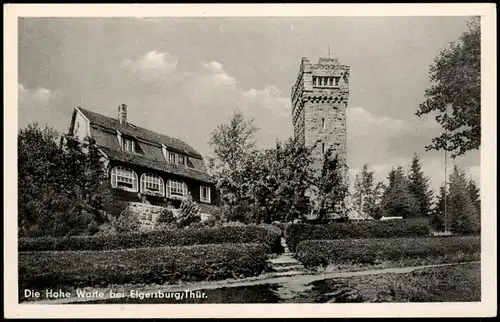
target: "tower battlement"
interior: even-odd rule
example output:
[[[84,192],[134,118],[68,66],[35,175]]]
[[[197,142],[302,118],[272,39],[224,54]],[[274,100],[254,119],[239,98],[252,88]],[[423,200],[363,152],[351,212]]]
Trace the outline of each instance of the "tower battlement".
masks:
[[[346,146],[346,110],[348,103],[350,66],[341,64],[337,58],[319,58],[318,64],[312,64],[307,58],[303,56],[299,69],[299,73],[291,91],[292,105],[292,120],[294,128],[294,136],[305,145],[310,147],[314,146],[312,153],[314,170],[320,173],[323,160],[323,155],[328,148],[332,148],[343,164],[347,165]],[[346,179],[347,170],[344,175]]]

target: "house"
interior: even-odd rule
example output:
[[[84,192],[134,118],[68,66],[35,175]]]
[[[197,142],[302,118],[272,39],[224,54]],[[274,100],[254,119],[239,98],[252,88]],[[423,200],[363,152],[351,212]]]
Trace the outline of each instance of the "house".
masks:
[[[118,108],[118,114],[115,118],[96,113],[81,107],[75,107],[72,115],[69,135],[81,140],[88,136],[94,138],[99,150],[103,155],[108,176],[114,198],[133,203],[143,211],[147,205],[156,206],[165,206],[165,201],[174,208],[179,208],[182,199],[189,193],[198,204],[202,214],[209,214],[216,210],[219,200],[215,186],[207,172],[202,155],[186,143],[181,140],[157,133],[135,125],[127,120],[127,105],[121,104]]]

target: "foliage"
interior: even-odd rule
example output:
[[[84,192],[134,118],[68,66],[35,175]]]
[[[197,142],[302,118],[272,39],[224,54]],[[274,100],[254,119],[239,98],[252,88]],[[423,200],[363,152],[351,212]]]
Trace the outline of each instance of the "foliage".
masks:
[[[267,263],[266,248],[260,244],[221,244],[217,245],[201,245],[181,247],[171,247],[131,249],[108,251],[81,251],[23,252],[19,253],[19,281],[20,289],[33,289],[75,287],[107,287],[113,284],[164,284],[191,281],[216,280],[254,276],[258,275],[267,270]]]
[[[451,219],[451,231],[458,234],[465,234],[477,232],[479,228],[479,215],[477,212],[477,207],[471,199],[466,178],[464,172],[459,167],[455,166],[453,172],[450,176],[449,191],[447,205],[447,211]]]
[[[346,239],[369,238],[389,238],[412,237],[421,237],[430,235],[429,219],[424,218],[416,220],[372,221],[365,221],[342,223],[333,223],[325,225],[295,224],[289,225],[285,231],[287,245],[291,251],[295,251],[298,243],[305,240],[326,239]]]
[[[391,169],[388,176],[389,183],[388,186],[384,192],[382,198],[382,205],[385,215],[391,217],[401,216],[405,218],[413,216],[418,212],[418,206],[417,201],[414,196],[410,193],[408,181],[401,166],[399,166],[395,169]]]
[[[429,178],[424,176],[424,174],[421,168],[420,159],[417,155],[414,155],[410,168],[408,179],[408,189],[415,199],[417,204],[417,211],[416,215],[422,216],[426,216],[430,215],[432,203],[433,191],[429,187]]]
[[[217,186],[220,190],[223,204],[222,208],[228,221],[240,221],[246,223],[270,223],[274,221],[292,221],[299,218],[310,211],[310,204],[307,194],[312,178],[310,153],[310,149],[306,148],[294,139],[290,138],[283,143],[278,141],[275,149],[259,150],[255,149],[253,135],[256,130],[252,120],[247,122],[241,113],[237,112],[232,116],[228,125],[220,125],[213,134],[209,144],[214,147],[216,158],[210,162],[210,168],[217,182]]]
[[[353,208],[360,214],[374,218],[380,217],[381,199],[384,186],[381,182],[375,183],[374,172],[368,170],[368,165],[364,164],[359,175],[356,175],[354,186],[353,200],[354,206]]]
[[[282,144],[278,141],[275,149],[270,149],[263,151],[255,151],[249,155],[244,166],[244,175],[246,179],[244,184],[247,189],[246,199],[251,206],[252,222],[269,224],[274,221],[291,222],[296,219],[302,218],[310,209],[310,204],[307,192],[312,182],[312,173],[309,166],[311,162],[310,155],[310,149],[304,147],[296,140],[290,138]]]
[[[246,120],[241,111],[235,111],[230,118],[229,124],[220,124],[212,133],[208,145],[214,149],[215,158],[209,158],[209,162],[208,167],[215,180],[217,189],[220,191],[221,199],[221,203],[226,206],[228,220],[236,219],[243,221],[249,221],[246,217],[248,204],[245,198],[247,192],[245,184],[246,178],[242,175],[244,162],[250,153],[255,150],[255,142],[254,138],[257,128],[254,124],[254,120]]]
[[[162,225],[162,224],[166,225],[170,225],[174,223],[176,219],[171,209],[165,208],[163,208],[160,213],[156,219],[156,224]]]
[[[470,180],[467,187],[469,194],[471,200],[475,206],[478,216],[479,218],[481,213],[481,208],[480,191],[476,184],[473,180]]]
[[[433,210],[433,225],[435,230],[442,231],[445,229],[445,218],[447,225],[447,229],[456,234],[476,234],[480,232],[480,208],[479,199],[472,200],[478,197],[478,191],[477,187],[473,181],[467,182],[464,171],[455,165],[453,171],[449,178],[449,187],[446,192],[444,186],[441,187],[437,202]],[[445,193],[446,195],[446,218],[445,215]]]
[[[82,143],[68,136],[63,140],[53,128],[46,126],[42,129],[36,122],[20,130],[18,137],[18,206],[19,214],[18,219],[20,236],[36,236],[49,235],[60,236],[86,233],[91,234],[95,233],[98,225],[105,222],[106,218],[102,210],[104,206],[103,184],[105,177],[105,173],[100,154],[93,139],[87,137]]]
[[[439,191],[436,202],[432,211],[431,221],[431,225],[435,231],[445,231],[447,227],[445,227],[445,218],[444,214],[445,204],[445,197],[446,193],[444,184],[439,189]]]
[[[111,250],[131,248],[159,247],[168,246],[181,246],[207,244],[240,243],[260,243],[267,246],[269,252],[282,252],[280,233],[275,230],[268,227],[262,227],[254,225],[244,225],[242,226],[232,226],[216,227],[156,230],[145,232],[133,232],[110,235],[79,236],[63,237],[51,237],[19,238],[18,248],[20,252],[27,251],[32,251],[105,250]]]
[[[177,220],[177,226],[180,228],[189,226],[193,224],[198,223],[201,221],[200,211],[199,207],[193,199],[190,193],[182,200],[180,207],[180,214]]]
[[[297,259],[302,262],[305,267],[325,266],[329,264],[368,264],[372,265],[385,261],[400,261],[404,259],[451,257],[456,256],[458,252],[467,256],[466,258],[470,261],[478,260],[480,255],[480,238],[475,236],[462,236],[458,237],[439,237],[383,239],[355,239],[333,240],[308,240],[300,242],[297,247]]]
[[[334,154],[332,149],[328,148],[323,157],[323,165],[321,171],[321,175],[315,179],[315,186],[318,190],[315,194],[314,201],[316,206],[317,216],[316,222],[323,223],[327,221],[329,216],[336,214],[347,219],[347,208],[346,199],[348,196],[348,187],[344,179],[343,173],[345,169],[344,166],[338,156]]]
[[[481,136],[481,41],[480,18],[474,18],[468,25],[468,30],[460,38],[460,43],[452,42],[448,49],[442,50],[429,69],[431,87],[425,91],[426,100],[420,104],[419,109],[415,115],[419,116],[435,112],[439,114],[435,118],[447,132],[443,133],[438,137],[432,139],[432,143],[426,149],[453,151],[452,157],[460,156],[470,150],[479,149]],[[450,105],[453,112],[449,116],[447,110]]]

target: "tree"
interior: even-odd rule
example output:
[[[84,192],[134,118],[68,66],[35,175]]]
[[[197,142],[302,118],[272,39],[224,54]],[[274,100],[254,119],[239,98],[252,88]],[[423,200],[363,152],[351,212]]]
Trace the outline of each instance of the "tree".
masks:
[[[324,154],[322,170],[320,177],[315,178],[317,191],[315,194],[316,209],[318,214],[317,221],[321,223],[327,221],[329,216],[333,214],[339,215],[345,219],[347,218],[347,211],[346,199],[348,196],[348,187],[343,178],[344,166],[336,154],[333,154],[333,151],[330,147]]]
[[[242,160],[247,154],[255,149],[256,142],[254,136],[258,129],[254,124],[254,119],[246,120],[241,111],[237,110],[233,112],[228,124],[221,124],[212,133],[209,142],[209,146],[213,147],[216,158],[211,160],[219,163],[218,166],[233,170],[237,168]]]
[[[103,164],[96,146],[92,139],[88,138],[84,141],[80,142],[69,137],[63,140],[59,133],[49,126],[41,128],[36,122],[20,130],[18,137],[18,212],[19,232],[20,236],[29,236],[91,234],[96,232],[99,225],[107,219],[102,211],[104,202],[102,192],[105,175]]]
[[[244,166],[246,182],[248,189],[247,201],[252,205],[253,222],[260,223],[272,223],[273,221],[290,222],[301,218],[310,211],[311,205],[307,192],[312,182],[312,176],[310,150],[293,138],[289,138],[282,144],[278,141],[275,149],[270,149],[263,151],[255,151]]]
[[[480,217],[481,212],[481,208],[480,191],[476,184],[473,180],[470,180],[468,183],[468,189],[471,200],[475,206],[478,214]]]
[[[436,120],[446,132],[433,139],[431,145],[427,146],[426,150],[444,150],[453,151],[452,158],[462,155],[470,150],[479,149],[481,134],[481,98],[480,94],[481,90],[480,63],[481,58],[480,35],[480,18],[475,18],[467,24],[469,30],[461,35],[459,44],[452,42],[448,48],[440,52],[439,56],[435,58],[434,64],[430,66],[430,75],[431,87],[425,91],[426,100],[420,104],[419,109],[416,113],[418,117],[433,112],[437,112]],[[450,105],[452,112],[451,117],[446,111]]]
[[[464,172],[459,167],[455,165],[453,171],[450,175],[449,182],[449,193],[447,197],[447,209],[448,218],[451,218],[451,231],[458,234],[470,234],[478,231],[479,227],[479,215],[476,206],[470,197],[470,193],[468,187],[468,183]]]
[[[360,175],[356,175],[354,185],[353,201],[355,210],[360,214],[374,218],[380,216],[380,205],[383,188],[381,182],[376,183],[374,177],[374,172],[368,170],[368,164],[363,164]]]
[[[445,231],[445,219],[448,223],[449,222],[447,218],[446,219],[444,213],[445,209],[445,200],[446,192],[445,187],[443,184],[439,189],[439,193],[437,197],[437,200],[433,209],[432,210],[432,214],[430,222],[434,230],[439,231]]]
[[[382,207],[385,215],[391,217],[401,216],[404,218],[414,216],[418,210],[417,202],[409,190],[408,185],[408,181],[404,174],[403,168],[399,166],[395,169],[391,169],[388,176],[389,183],[382,197]]]
[[[252,152],[255,151],[255,144],[254,135],[257,130],[253,119],[247,121],[241,111],[235,111],[230,118],[229,124],[221,124],[212,132],[209,144],[214,150],[215,158],[209,158],[209,170],[214,178],[221,197],[221,202],[228,211],[227,215],[229,220],[236,220],[247,221],[248,209],[251,205],[244,203],[245,199],[248,194],[246,180],[243,167],[244,163],[248,163],[248,159],[253,157]]]
[[[432,203],[433,191],[429,187],[429,178],[424,176],[424,174],[421,168],[420,161],[419,157],[415,154],[412,160],[409,172],[408,179],[408,188],[410,192],[416,200],[418,209],[416,215],[426,216],[430,215]]]

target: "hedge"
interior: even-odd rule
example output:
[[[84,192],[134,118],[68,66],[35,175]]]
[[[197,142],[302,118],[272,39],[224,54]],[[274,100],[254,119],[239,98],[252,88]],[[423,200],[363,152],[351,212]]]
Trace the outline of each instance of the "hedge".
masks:
[[[93,250],[110,250],[134,248],[146,248],[170,246],[181,246],[211,244],[238,243],[261,243],[268,246],[268,252],[282,252],[282,248],[280,240],[280,233],[273,229],[253,225],[236,227],[232,226],[220,227],[173,229],[112,235],[57,237],[20,238],[18,246],[19,251],[42,251]]]
[[[20,289],[31,289],[81,287],[91,286],[98,287],[107,287],[114,284],[161,284],[185,281],[219,280],[227,278],[257,276],[268,269],[267,262],[266,246],[259,244],[216,244],[179,247],[169,247],[138,249],[128,249],[108,251],[59,251],[37,252],[19,252],[19,281]]]
[[[379,261],[399,261],[405,259],[414,259],[431,257],[435,258],[443,256],[453,256],[459,253],[466,255],[472,255],[473,260],[478,260],[480,255],[480,237],[476,236],[455,236],[451,237],[400,238],[389,239],[385,238],[381,239],[355,239],[333,240],[308,240],[298,243],[296,255],[297,259],[302,262],[305,267],[325,266],[329,264],[373,264]]]
[[[430,235],[430,230],[429,221],[426,217],[422,219],[409,221],[405,220],[379,221],[365,221],[342,223],[335,223],[323,225],[299,224],[292,224],[288,226],[285,231],[286,241],[290,251],[294,252],[299,242],[306,240],[329,239],[327,240],[344,239],[379,238],[419,237]]]

